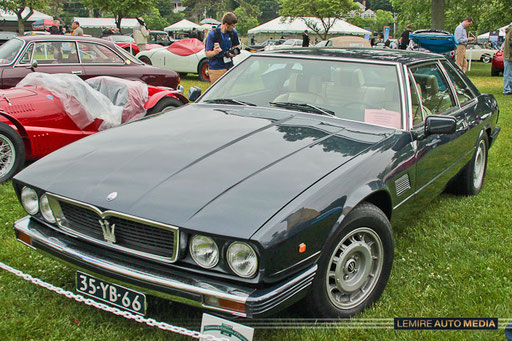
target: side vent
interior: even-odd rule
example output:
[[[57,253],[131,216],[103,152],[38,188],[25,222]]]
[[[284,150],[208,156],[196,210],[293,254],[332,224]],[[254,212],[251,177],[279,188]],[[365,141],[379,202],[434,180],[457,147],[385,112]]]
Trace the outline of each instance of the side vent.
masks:
[[[407,173],[395,180],[395,184],[396,192],[397,196],[399,196],[408,190],[411,189],[410,178],[409,180],[409,176]]]

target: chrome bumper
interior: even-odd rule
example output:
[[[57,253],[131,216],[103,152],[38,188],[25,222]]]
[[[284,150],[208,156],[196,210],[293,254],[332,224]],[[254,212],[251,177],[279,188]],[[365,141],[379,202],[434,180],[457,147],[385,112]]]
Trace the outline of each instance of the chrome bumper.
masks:
[[[243,317],[253,317],[267,315],[295,302],[304,296],[307,288],[312,284],[317,268],[316,264],[286,281],[265,289],[257,289],[229,284],[225,284],[217,280],[201,279],[195,279],[189,274],[172,273],[172,278],[167,274],[160,273],[149,267],[144,267],[131,262],[124,262],[108,256],[109,252],[102,249],[99,253],[97,248],[92,248],[78,240],[64,235],[41,223],[29,217],[24,217],[14,223],[15,234],[20,242],[43,253],[47,254],[67,263],[76,269],[84,271],[110,282],[122,285],[152,295],[195,306],[224,312]],[[214,305],[219,301],[231,302],[236,306],[245,308],[240,310],[236,310]]]

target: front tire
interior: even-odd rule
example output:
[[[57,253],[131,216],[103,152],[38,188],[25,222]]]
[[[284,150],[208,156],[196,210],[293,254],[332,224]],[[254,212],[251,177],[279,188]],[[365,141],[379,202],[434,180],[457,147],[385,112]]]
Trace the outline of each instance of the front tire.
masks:
[[[500,70],[496,68],[493,65],[491,68],[491,76],[495,77],[499,76],[500,72]]]
[[[377,207],[371,203],[363,202],[354,208],[343,221],[338,230],[330,241],[320,257],[318,270],[309,294],[306,299],[308,308],[315,318],[346,318],[359,313],[379,299],[387,283],[392,267],[394,252],[394,243],[391,226],[385,214]]]
[[[149,116],[163,111],[168,108],[176,108],[183,105],[183,103],[177,99],[173,97],[163,97],[155,106],[149,109],[148,110],[145,116]]]
[[[457,195],[462,195],[469,196],[478,194],[482,189],[485,177],[487,164],[488,146],[489,144],[487,135],[485,131],[482,131],[478,140],[475,153],[472,159],[452,181],[448,188],[449,191]]]
[[[198,74],[201,81],[206,82],[210,82],[210,78],[209,76],[208,69],[209,65],[207,60],[205,59],[204,59],[199,63],[198,68]]]
[[[10,180],[21,168],[25,161],[25,147],[22,139],[16,131],[7,125],[0,123],[0,183]]]
[[[490,55],[486,54],[484,55],[482,55],[481,59],[483,63],[490,63],[492,61],[492,57]]]

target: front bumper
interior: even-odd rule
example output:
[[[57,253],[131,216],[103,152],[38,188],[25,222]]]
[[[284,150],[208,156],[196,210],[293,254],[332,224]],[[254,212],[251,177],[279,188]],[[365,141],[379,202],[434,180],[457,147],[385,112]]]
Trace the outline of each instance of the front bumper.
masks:
[[[317,265],[312,266],[291,278],[269,288],[257,289],[205,278],[195,278],[185,273],[173,272],[172,276],[150,266],[144,266],[139,262],[129,262],[120,258],[113,257],[113,254],[100,247],[94,246],[60,233],[45,225],[29,217],[24,217],[14,223],[15,234],[19,241],[39,251],[66,262],[78,270],[85,271],[104,280],[118,284],[152,295],[198,307],[220,311],[243,317],[256,317],[268,315],[297,301],[305,295],[314,278],[317,269]]]

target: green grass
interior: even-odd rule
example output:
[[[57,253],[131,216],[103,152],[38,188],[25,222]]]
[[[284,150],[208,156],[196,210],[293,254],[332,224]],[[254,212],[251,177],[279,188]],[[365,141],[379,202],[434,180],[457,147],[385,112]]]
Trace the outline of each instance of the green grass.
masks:
[[[379,302],[355,319],[414,317],[487,317],[512,318],[511,223],[509,216],[512,211],[512,192],[511,123],[512,96],[502,96],[502,77],[490,77],[490,64],[474,63],[469,75],[481,91],[494,94],[499,101],[501,133],[496,143],[490,151],[486,181],[482,193],[473,197],[439,196],[425,208],[423,212],[406,226],[395,230],[395,261],[389,282]],[[165,340],[188,339],[169,332],[164,332],[78,303],[27,282],[0,269],[0,340]],[[12,226],[13,221],[25,215],[15,197],[10,183],[0,184],[0,261],[68,290],[74,290],[74,271],[58,262],[42,256],[15,241]],[[288,329],[284,328],[256,328],[255,340],[331,340],[354,339],[370,340],[453,339],[463,340],[472,339],[504,339],[503,331],[395,331],[391,329],[369,329],[321,328]],[[170,306],[164,301],[151,301],[150,317],[198,331],[202,311],[177,304]],[[186,93],[191,85],[198,85],[204,90],[209,86],[190,75],[182,80]],[[279,314],[275,319],[304,317],[296,307]]]

